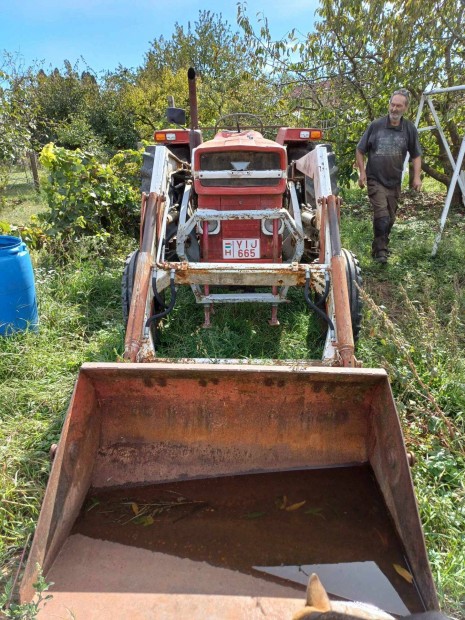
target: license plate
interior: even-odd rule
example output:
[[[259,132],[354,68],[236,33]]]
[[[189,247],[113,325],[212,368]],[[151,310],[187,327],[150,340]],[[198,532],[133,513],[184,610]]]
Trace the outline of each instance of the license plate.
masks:
[[[260,259],[260,239],[223,239],[223,259]]]

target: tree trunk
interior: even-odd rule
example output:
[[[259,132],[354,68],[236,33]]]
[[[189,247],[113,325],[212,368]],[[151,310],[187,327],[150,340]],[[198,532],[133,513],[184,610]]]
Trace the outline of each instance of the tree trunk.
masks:
[[[455,207],[459,207],[464,205],[462,194],[459,184],[457,182],[452,199],[451,206]]]
[[[29,151],[28,154],[30,162],[32,174],[33,177],[35,190],[38,192],[40,191],[40,184],[38,172],[37,160],[37,156],[35,152],[33,151]]]

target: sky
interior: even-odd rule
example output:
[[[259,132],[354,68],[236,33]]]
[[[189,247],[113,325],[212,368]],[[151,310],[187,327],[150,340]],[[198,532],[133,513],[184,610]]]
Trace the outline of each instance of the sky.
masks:
[[[207,10],[220,15],[236,30],[240,30],[237,24],[237,0],[206,0],[197,3],[192,0],[0,0],[0,69],[2,55],[4,51],[17,57],[25,67],[31,66],[36,60],[46,71],[55,67],[62,68],[64,59],[69,60],[73,66],[78,60],[80,70],[85,70],[85,63],[98,74],[105,71],[112,71],[120,65],[127,68],[135,68],[141,66],[152,41],[162,35],[170,39],[176,22],[184,26],[197,20],[200,10]],[[279,0],[246,0],[246,12],[256,29],[260,27],[258,13],[267,16],[273,38],[280,38],[293,28],[305,33],[312,31],[318,0],[293,0],[289,3]]]

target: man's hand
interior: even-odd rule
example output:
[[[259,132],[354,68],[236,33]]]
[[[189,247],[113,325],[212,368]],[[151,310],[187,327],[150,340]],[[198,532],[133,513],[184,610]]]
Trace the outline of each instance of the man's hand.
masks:
[[[413,171],[413,175],[412,188],[416,191],[420,191],[422,185],[421,176],[420,177],[421,171],[421,157],[419,156],[412,160]]]
[[[365,163],[364,161],[365,157],[364,153],[357,148],[355,153],[356,163],[356,167],[358,168],[359,174],[358,184],[360,188],[364,188],[366,184],[367,180],[366,175]]]

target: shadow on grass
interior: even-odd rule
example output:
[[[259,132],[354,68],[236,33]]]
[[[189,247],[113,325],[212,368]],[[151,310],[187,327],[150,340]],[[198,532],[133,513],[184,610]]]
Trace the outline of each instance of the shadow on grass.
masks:
[[[178,289],[178,299],[174,309],[162,326],[160,343],[157,352],[160,357],[175,358],[195,357],[199,358],[264,359],[318,359],[321,355],[321,336],[318,325],[312,325],[317,321],[310,318],[303,297],[303,291],[291,290],[289,295],[290,303],[280,305],[278,312],[279,326],[268,325],[271,314],[271,305],[261,303],[216,304],[211,319],[212,326],[206,330],[203,326],[204,320],[203,306],[196,304],[192,291],[186,287]]]
[[[25,181],[13,183],[7,187],[6,194],[6,198],[9,199],[20,198],[22,202],[23,202],[29,198],[40,195],[38,194],[40,193],[35,191],[33,183]]]

